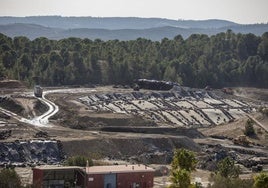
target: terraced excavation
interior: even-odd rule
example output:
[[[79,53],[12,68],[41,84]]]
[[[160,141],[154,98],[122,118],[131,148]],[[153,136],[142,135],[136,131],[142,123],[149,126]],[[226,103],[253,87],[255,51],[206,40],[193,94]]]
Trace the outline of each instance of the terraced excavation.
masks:
[[[80,97],[79,101],[88,106],[89,110],[96,112],[108,112],[113,113],[135,115],[155,122],[162,126],[165,125],[173,127],[189,127],[193,128],[204,127],[208,127],[225,123],[231,122],[237,119],[244,117],[248,114],[256,111],[255,107],[245,102],[234,99],[229,99],[217,96],[216,94],[203,90],[199,90],[197,91],[180,91],[158,92],[139,92],[119,93],[115,92],[91,94],[86,96]]]
[[[63,163],[67,156],[82,155],[88,156],[95,160],[107,163],[137,163],[165,165],[171,163],[174,148],[185,148],[196,152],[199,161],[198,168],[211,171],[215,170],[217,162],[227,156],[231,157],[242,166],[243,173],[248,173],[260,166],[266,170],[268,165],[267,134],[263,128],[267,127],[268,118],[258,112],[259,107],[267,105],[265,101],[261,101],[241,96],[230,95],[217,90],[194,89],[181,87],[177,87],[166,91],[142,89],[136,91],[131,88],[125,87],[116,88],[111,86],[90,88],[44,88],[45,99],[34,97],[33,91],[24,89],[20,91],[10,89],[5,91],[0,97],[0,166],[33,166],[43,164],[58,164]],[[237,137],[244,134],[244,126],[249,117],[258,122],[254,126],[256,133],[256,137],[246,137],[247,145],[242,145]],[[45,121],[40,117],[45,117]]]

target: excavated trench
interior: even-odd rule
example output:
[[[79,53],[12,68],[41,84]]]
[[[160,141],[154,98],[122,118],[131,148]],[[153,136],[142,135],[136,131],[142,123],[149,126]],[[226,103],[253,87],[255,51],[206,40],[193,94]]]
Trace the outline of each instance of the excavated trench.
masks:
[[[252,106],[244,102],[233,99],[224,98],[209,91],[201,90],[190,90],[188,91],[183,90],[179,91],[139,92],[138,91],[126,93],[97,93],[78,98],[80,102],[88,106],[88,109],[96,113],[106,112],[136,116],[159,124],[165,124],[174,127],[192,127],[196,128],[201,127],[208,127],[225,123],[231,122],[239,118],[244,117],[255,110]]]

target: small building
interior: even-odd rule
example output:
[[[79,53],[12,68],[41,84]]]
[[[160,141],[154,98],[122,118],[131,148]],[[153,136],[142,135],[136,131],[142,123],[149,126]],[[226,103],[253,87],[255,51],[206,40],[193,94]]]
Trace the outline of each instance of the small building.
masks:
[[[55,188],[76,187],[76,188],[80,187],[84,187],[85,171],[83,167],[73,166],[43,166],[41,167],[37,167],[32,169],[33,171],[33,188]]]
[[[153,186],[154,170],[144,165],[117,165],[113,166],[100,166],[86,167],[87,180],[86,187],[89,188],[152,188]]]
[[[42,188],[55,187],[59,188],[70,187],[93,188],[152,188],[153,186],[154,170],[144,165],[115,165],[111,166],[104,166],[82,167],[43,167],[33,168],[33,187],[38,188]]]

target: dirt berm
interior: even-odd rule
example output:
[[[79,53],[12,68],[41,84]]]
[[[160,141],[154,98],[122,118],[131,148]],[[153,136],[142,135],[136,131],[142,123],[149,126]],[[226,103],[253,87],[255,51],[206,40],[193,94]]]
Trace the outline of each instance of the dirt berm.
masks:
[[[88,156],[94,159],[100,159],[108,156],[108,160],[123,160],[128,161],[146,163],[144,164],[153,163],[158,163],[162,164],[171,162],[172,155],[175,148],[185,148],[197,152],[202,149],[197,144],[187,137],[183,136],[170,136],[168,137],[156,135],[151,136],[139,138],[137,137],[125,138],[99,138],[88,140],[84,140],[64,141],[62,142],[64,150],[68,156],[83,155]]]
[[[186,136],[190,138],[204,138],[205,136],[195,128],[189,128],[179,127],[175,128],[165,127],[118,127],[120,126],[114,127],[104,127],[99,129],[100,131],[113,132],[119,132],[134,133],[153,134],[171,135],[178,136]]]
[[[14,89],[21,88],[26,88],[25,84],[23,82],[16,80],[1,80],[0,83],[0,88],[8,89],[12,88],[10,89],[16,88]]]

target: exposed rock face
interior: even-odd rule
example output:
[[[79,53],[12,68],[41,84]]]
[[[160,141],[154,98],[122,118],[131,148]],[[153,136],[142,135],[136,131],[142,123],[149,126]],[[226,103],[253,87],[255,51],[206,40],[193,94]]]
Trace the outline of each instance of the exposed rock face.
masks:
[[[0,165],[2,166],[6,165],[23,166],[29,165],[48,164],[57,164],[61,162],[64,158],[64,154],[63,154],[61,142],[53,140],[31,140],[27,141],[4,142],[0,143]]]

